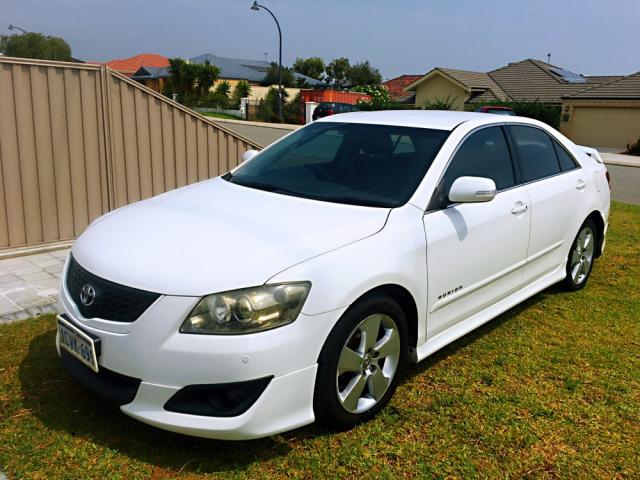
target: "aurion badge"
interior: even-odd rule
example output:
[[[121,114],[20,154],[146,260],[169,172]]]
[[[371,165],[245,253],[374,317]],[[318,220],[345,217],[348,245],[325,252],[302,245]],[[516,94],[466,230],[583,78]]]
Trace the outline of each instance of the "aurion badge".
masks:
[[[96,295],[95,289],[89,284],[85,284],[81,289],[80,294],[80,300],[84,306],[90,306],[94,302]]]

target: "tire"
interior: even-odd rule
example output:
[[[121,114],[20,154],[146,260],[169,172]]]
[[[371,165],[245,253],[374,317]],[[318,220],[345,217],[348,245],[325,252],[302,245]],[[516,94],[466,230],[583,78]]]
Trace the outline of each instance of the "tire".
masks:
[[[408,338],[406,316],[397,302],[386,296],[376,295],[363,298],[348,309],[331,331],[320,354],[314,394],[314,410],[317,421],[326,426],[337,429],[347,429],[371,419],[389,402],[398,384],[400,370],[406,359]]]
[[[563,287],[569,291],[576,291],[584,288],[589,278],[592,271],[596,253],[596,248],[598,244],[598,231],[594,221],[587,218],[580,228],[573,242],[567,258],[566,267],[566,276],[563,282]]]

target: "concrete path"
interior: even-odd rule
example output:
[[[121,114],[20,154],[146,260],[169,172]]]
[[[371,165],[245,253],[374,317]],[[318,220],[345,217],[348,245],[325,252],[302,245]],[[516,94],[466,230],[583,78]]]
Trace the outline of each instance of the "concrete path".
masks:
[[[602,158],[605,164],[618,165],[632,167],[640,167],[640,156],[620,154],[601,152]]]
[[[68,253],[68,249],[51,252],[0,260],[0,323],[6,323],[35,316],[44,313],[54,312],[58,310],[57,302],[60,279]]]

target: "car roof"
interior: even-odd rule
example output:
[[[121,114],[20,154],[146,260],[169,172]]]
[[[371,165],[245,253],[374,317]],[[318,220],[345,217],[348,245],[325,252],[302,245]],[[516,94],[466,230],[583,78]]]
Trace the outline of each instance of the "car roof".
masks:
[[[335,115],[317,120],[319,122],[332,122],[355,123],[400,126],[426,128],[442,130],[451,130],[460,124],[472,120],[477,120],[483,123],[493,123],[497,121],[504,122],[504,115],[498,115],[486,113],[455,111],[421,110],[384,110],[386,111],[354,112]]]

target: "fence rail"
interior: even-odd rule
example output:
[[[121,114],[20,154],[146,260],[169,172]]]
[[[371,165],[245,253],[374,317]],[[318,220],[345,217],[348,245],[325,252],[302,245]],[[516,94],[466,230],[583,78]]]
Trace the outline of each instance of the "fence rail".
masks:
[[[104,66],[0,57],[0,253],[10,249],[72,239],[79,235],[93,219],[113,209],[182,186],[219,175],[238,165],[243,152],[251,148],[259,148],[256,143],[184,107]]]

